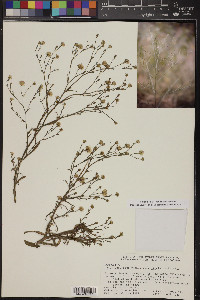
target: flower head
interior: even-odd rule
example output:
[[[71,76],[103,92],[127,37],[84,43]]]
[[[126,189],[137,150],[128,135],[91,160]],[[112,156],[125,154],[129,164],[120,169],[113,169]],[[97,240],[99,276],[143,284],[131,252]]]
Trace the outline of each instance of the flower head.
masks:
[[[99,142],[100,145],[104,145],[104,143],[101,139]]]
[[[105,188],[102,192],[103,196],[107,196],[107,190]]]
[[[143,149],[142,151],[141,149],[139,152],[140,155],[143,155],[144,153]]]
[[[91,153],[92,150],[90,146],[86,146],[86,152]]]
[[[19,81],[20,86],[24,86],[25,84],[25,82],[23,81]]]
[[[80,64],[78,64],[78,69],[82,69],[80,70],[84,69],[84,67],[82,63]]]

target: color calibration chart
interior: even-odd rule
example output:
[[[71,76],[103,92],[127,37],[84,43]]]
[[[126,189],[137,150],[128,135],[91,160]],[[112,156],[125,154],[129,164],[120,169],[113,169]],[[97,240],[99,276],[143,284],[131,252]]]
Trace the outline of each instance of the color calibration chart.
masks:
[[[46,1],[48,0],[42,1],[20,1],[6,0],[5,5],[5,12],[6,17],[97,17],[97,0],[76,0]]]

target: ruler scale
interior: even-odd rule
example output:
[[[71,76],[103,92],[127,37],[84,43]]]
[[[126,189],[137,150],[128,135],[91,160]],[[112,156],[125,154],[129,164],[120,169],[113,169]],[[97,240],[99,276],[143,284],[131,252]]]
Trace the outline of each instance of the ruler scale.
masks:
[[[177,19],[184,18],[182,19],[194,18],[197,14],[198,11],[197,6],[197,1],[191,0],[188,5],[188,1],[184,0],[178,0],[174,1],[166,0],[98,0],[98,18],[101,19],[153,19],[167,19],[172,18]]]

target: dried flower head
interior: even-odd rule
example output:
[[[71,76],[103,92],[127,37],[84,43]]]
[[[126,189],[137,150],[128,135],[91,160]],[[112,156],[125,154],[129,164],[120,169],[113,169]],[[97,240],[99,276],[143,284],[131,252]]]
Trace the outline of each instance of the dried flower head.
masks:
[[[61,46],[63,46],[64,48],[65,44],[64,42],[63,42],[61,42]]]
[[[142,151],[141,149],[139,152],[140,155],[143,155],[144,153],[143,149]]]
[[[103,145],[104,143],[101,139],[99,142],[100,145]]]
[[[103,196],[107,196],[107,190],[105,188],[102,192]]]
[[[75,46],[79,49],[83,49],[83,45],[81,44],[75,43]]]
[[[126,148],[130,148],[131,147],[130,144],[125,144],[125,145]]]
[[[84,209],[81,205],[79,208],[80,211],[83,211]]]
[[[82,63],[80,64],[78,64],[78,69],[82,69],[80,70],[84,69],[84,67]]]
[[[20,86],[24,86],[25,84],[25,82],[23,81],[19,81]]]
[[[90,146],[86,146],[86,152],[91,153],[92,152],[92,148]]]
[[[51,52],[47,52],[46,55],[49,57],[51,57]]]

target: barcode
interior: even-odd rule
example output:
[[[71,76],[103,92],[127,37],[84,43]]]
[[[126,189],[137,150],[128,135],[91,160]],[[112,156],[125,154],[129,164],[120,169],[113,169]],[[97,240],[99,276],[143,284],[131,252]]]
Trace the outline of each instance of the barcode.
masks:
[[[86,286],[88,287],[74,287],[72,288],[72,292],[73,296],[92,296],[90,295],[96,296],[97,294],[97,287],[90,287]]]

